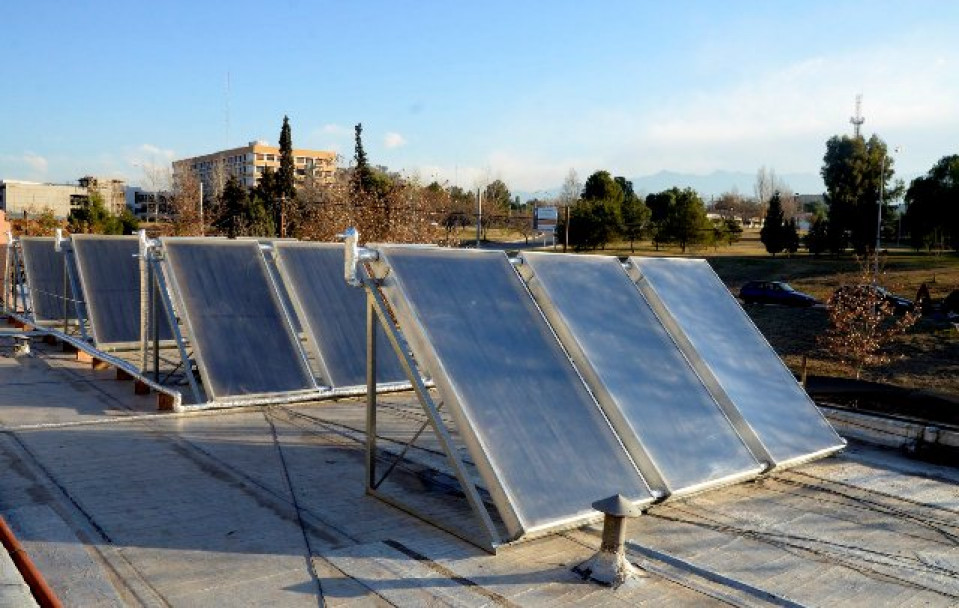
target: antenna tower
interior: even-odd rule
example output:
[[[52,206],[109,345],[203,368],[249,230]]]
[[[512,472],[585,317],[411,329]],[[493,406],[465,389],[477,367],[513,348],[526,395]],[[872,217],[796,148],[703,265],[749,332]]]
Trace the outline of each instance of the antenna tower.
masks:
[[[850,118],[850,122],[854,127],[854,134],[855,138],[861,138],[860,129],[861,126],[865,120],[861,112],[862,94],[856,95],[855,115]]]
[[[225,85],[225,135],[226,139],[225,144],[225,149],[230,149],[230,96],[231,92],[230,73],[228,70],[226,74]]]

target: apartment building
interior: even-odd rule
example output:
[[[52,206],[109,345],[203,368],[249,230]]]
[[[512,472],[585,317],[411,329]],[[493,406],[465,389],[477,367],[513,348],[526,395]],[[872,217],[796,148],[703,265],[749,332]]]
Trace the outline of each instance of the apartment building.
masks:
[[[174,161],[173,166],[174,180],[191,171],[203,185],[206,198],[221,188],[223,183],[232,175],[249,188],[254,187],[268,166],[276,173],[280,165],[280,149],[262,142],[253,141],[246,146]],[[335,171],[335,153],[330,151],[321,151],[301,149],[293,149],[296,182],[303,182],[308,176],[325,183],[333,183]]]

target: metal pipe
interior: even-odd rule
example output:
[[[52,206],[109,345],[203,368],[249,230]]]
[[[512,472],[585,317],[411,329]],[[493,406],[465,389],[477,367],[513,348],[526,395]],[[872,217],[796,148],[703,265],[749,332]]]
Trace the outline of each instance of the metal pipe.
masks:
[[[136,366],[125,360],[99,350],[83,340],[55,329],[54,328],[36,328],[44,335],[51,335],[100,360],[122,370],[137,380],[141,381],[152,390],[170,396],[173,401],[173,409],[178,412],[182,404],[182,396],[180,392],[158,384],[141,372]],[[37,326],[34,322],[17,313],[10,313],[9,316],[26,325]]]
[[[2,516],[0,516],[0,540],[23,577],[24,581],[29,587],[34,597],[41,608],[62,608],[62,604],[53,589],[49,586],[40,572],[23,548]]]

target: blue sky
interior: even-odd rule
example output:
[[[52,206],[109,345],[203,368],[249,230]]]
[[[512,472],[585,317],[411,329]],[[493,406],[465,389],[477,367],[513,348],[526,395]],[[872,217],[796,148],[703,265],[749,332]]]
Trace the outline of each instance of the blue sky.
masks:
[[[135,183],[146,181],[143,167],[261,139],[276,143],[284,113],[290,116],[296,147],[338,150],[350,162],[353,125],[362,121],[369,160],[429,181],[435,178],[470,187],[501,177],[513,190],[533,191],[557,187],[571,167],[584,177],[598,168],[634,178],[664,170],[701,174],[720,170],[754,172],[763,164],[781,173],[818,173],[827,137],[849,132],[856,94],[863,94],[864,130],[902,148],[895,165],[904,176],[925,172],[941,156],[959,152],[959,2],[727,1],[703,2],[391,2],[111,0],[9,0],[0,7],[0,178],[68,182],[84,174],[123,176]]]

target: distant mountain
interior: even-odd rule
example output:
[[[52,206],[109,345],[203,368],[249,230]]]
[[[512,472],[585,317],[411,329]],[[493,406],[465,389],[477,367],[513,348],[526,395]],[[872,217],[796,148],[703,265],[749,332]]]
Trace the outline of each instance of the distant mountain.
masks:
[[[705,175],[665,171],[661,171],[654,174],[632,178],[634,189],[637,193],[648,194],[662,191],[675,186],[680,188],[691,187],[697,191],[707,203],[711,197],[718,196],[735,188],[744,196],[753,196],[756,177],[756,172],[716,171]],[[805,173],[776,174],[783,181],[790,186],[793,192],[801,194],[821,194],[826,190],[819,174]],[[524,191],[514,191],[512,195],[518,195],[523,201],[536,197],[549,199],[557,195],[561,190],[560,185],[533,193]]]
[[[682,173],[667,171],[661,171],[655,174],[633,178],[634,190],[645,194],[663,191],[674,186],[682,188],[689,187],[694,189],[706,200],[713,196],[718,196],[735,188],[745,196],[753,196],[756,177],[756,173],[725,171],[715,171],[706,175]],[[825,190],[824,185],[819,175],[808,173],[791,173],[789,174],[777,174],[777,177],[789,185],[794,192],[802,194],[820,194]]]

